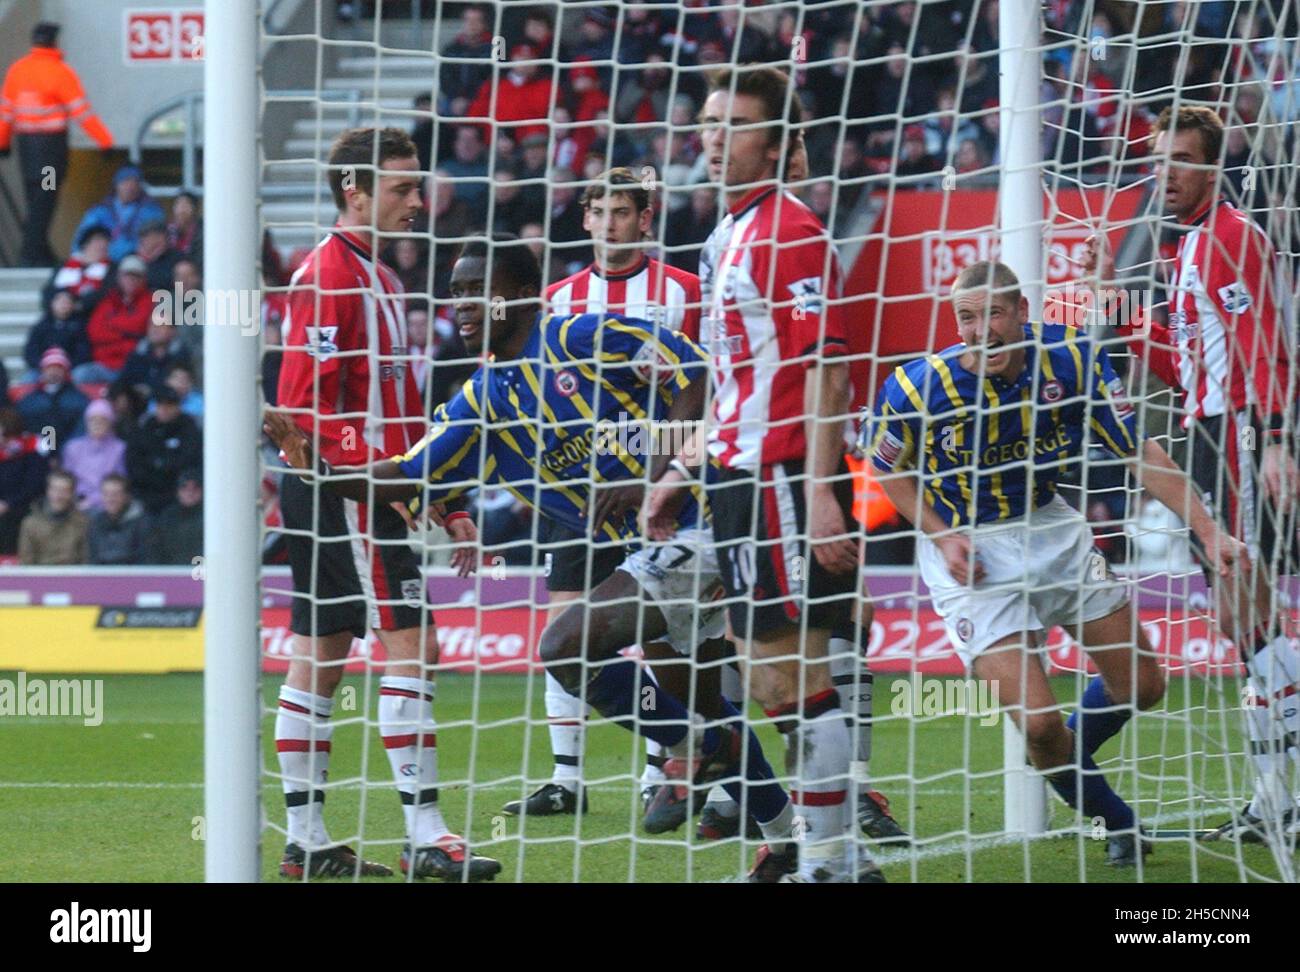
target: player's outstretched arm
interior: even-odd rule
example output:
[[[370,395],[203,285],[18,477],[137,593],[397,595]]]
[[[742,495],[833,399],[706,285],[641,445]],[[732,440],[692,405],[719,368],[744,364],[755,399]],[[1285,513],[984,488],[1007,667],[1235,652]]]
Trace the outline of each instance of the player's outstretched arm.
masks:
[[[1234,566],[1247,560],[1248,552],[1244,544],[1223,530],[1191,487],[1186,475],[1155,440],[1145,439],[1140,455],[1132,460],[1144,486],[1156,499],[1180,517],[1195,534],[1212,560],[1214,568],[1220,576],[1228,577]]]
[[[419,494],[421,484],[408,481],[386,484],[383,480],[400,480],[405,478],[397,463],[389,460],[375,463],[372,467],[330,467],[322,461],[319,468],[309,439],[290,417],[284,413],[266,409],[264,413],[263,429],[283,454],[290,467],[329,477],[321,481],[322,487],[344,498],[367,502],[407,501]]]

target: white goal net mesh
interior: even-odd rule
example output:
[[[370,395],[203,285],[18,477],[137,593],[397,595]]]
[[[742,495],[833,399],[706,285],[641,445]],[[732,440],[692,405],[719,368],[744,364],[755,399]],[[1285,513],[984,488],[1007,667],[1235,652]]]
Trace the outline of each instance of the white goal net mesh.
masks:
[[[1253,469],[1274,441],[1294,455],[1300,12],[1292,1],[1019,4],[1033,56],[1009,38],[998,0],[911,3],[851,2],[462,3],[325,0],[264,5],[262,160],[265,399],[293,411],[321,455],[345,423],[357,434],[338,466],[387,458],[408,377],[420,402],[408,425],[474,432],[448,475],[478,532],[473,576],[456,577],[448,531],[425,522],[395,531],[372,466],[367,503],[331,499],[329,479],[292,486],[274,447],[265,449],[264,724],[265,876],[273,875],[285,844],[351,845],[362,858],[394,866],[403,847],[449,831],[501,865],[498,881],[698,881],[742,879],[764,838],[748,828],[750,790],[737,808],[710,796],[709,819],[647,833],[643,797],[665,782],[658,765],[672,756],[567,695],[537,660],[550,604],[578,612],[581,645],[598,641],[591,591],[614,573],[590,537],[559,549],[543,495],[576,478],[575,507],[603,470],[574,420],[557,419],[526,365],[598,384],[618,368],[596,349],[575,352],[567,373],[543,343],[520,356],[521,409],[451,406],[481,362],[462,336],[468,305],[497,328],[520,302],[462,277],[461,249],[478,240],[489,268],[523,245],[540,263],[543,291],[577,274],[548,304],[562,315],[615,311],[671,329],[692,326],[715,366],[706,382],[709,412],[727,377],[717,368],[731,294],[700,265],[706,242],[736,197],[721,192],[705,110],[713,71],[761,62],[784,70],[801,140],[775,139],[786,189],[824,226],[831,244],[814,276],[843,317],[853,393],[840,416],[847,442],[882,418],[881,393],[896,368],[960,343],[950,290],[962,269],[1001,257],[1017,272],[1034,321],[1065,312],[1118,372],[1118,411],[1184,468],[1210,463],[1210,513],[1270,518],[1278,534],[1296,539],[1295,507],[1275,507]],[[1134,608],[1120,668],[1138,683],[1140,631],[1165,677],[1161,697],[1123,720],[1095,752],[1096,768],[1155,845],[1132,869],[1105,869],[1111,831],[1103,817],[1069,808],[1032,771],[992,687],[964,667],[951,637],[970,612],[942,614],[919,570],[929,540],[885,494],[870,455],[848,457],[855,502],[845,525],[864,552],[856,620],[830,644],[851,747],[838,782],[817,776],[808,747],[788,750],[782,717],[761,707],[770,665],[727,662],[722,680],[796,804],[796,843],[824,792],[844,791],[845,859],[874,858],[890,881],[1295,880],[1295,666],[1247,680],[1242,646],[1225,632],[1184,523],[1151,496],[1147,463],[1131,469],[1104,448],[1104,428],[1054,466],[1060,498],[1080,514],[1110,569],[1084,581],[1118,583]],[[919,389],[917,464],[998,504],[1004,476],[1033,465],[1039,419],[1076,406],[1095,429],[1099,401],[1048,374],[1036,378],[1023,407],[972,415],[965,461],[927,466],[942,382]],[[1248,281],[1242,252],[1216,254],[1241,288],[1216,295],[1188,276],[1188,226],[1170,212],[1169,173],[1209,172],[1215,192],[1267,238],[1266,273],[1277,337],[1262,355],[1238,350],[1264,271]],[[379,139],[369,160],[330,167],[336,137],[355,128],[392,128],[412,136],[420,201],[409,224],[382,226]],[[1213,309],[1248,400],[1206,411],[1221,422],[1186,421],[1188,397],[1134,352],[1165,335],[1176,374],[1204,400]],[[1061,721],[1077,711],[1096,673],[1071,635],[1053,626],[1033,652],[1056,702],[1035,715]],[[1224,126],[1218,157],[1179,170],[1151,146],[1161,111],[1207,105]],[[1237,622],[1276,647],[1296,632],[1296,581],[1274,552],[1263,599]],[[330,173],[374,199],[343,273],[322,270],[322,245],[339,219]],[[646,191],[652,212],[624,243],[612,212],[592,220],[592,201],[634,200]],[[1085,267],[1089,237],[1104,235],[1116,270],[1096,300]],[[1005,77],[1018,57],[1035,71],[1033,113],[1012,111]],[[1042,573],[1027,550],[1008,610],[1041,607]],[[793,303],[773,294],[784,254],[778,248],[753,299],[767,315]],[[712,609],[690,590],[669,597],[700,629]],[[364,637],[347,647],[347,605],[365,596]],[[1258,362],[1273,363],[1277,398],[1259,402]],[[1195,223],[1213,254],[1224,209]],[[721,162],[739,157],[748,128],[732,124]],[[806,536],[775,514],[781,539],[807,555]],[[633,292],[646,258],[664,265],[647,291]],[[515,442],[524,469],[495,458],[502,437]],[[654,359],[651,388],[672,383],[666,358]],[[805,647],[811,630],[801,601],[792,625]],[[1249,834],[1212,833],[1250,811]],[[1083,804],[1094,773],[1068,771]],[[643,617],[620,656],[639,658]],[[625,167],[636,182],[620,194],[609,171]],[[580,661],[584,686],[610,665]],[[795,682],[806,689],[825,669],[805,665]],[[549,585],[546,574],[560,563],[577,578]],[[359,407],[342,389],[365,374]],[[646,484],[650,457],[625,475]],[[694,548],[697,581],[712,569]],[[1217,585],[1235,592],[1240,569]]]

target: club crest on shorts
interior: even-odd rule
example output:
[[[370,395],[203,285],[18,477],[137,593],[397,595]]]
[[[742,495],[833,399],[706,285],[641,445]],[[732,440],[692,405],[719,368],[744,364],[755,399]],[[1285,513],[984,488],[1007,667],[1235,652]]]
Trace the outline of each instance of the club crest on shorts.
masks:
[[[1044,385],[1042,391],[1043,397],[1045,401],[1051,403],[1059,401],[1063,397],[1064,389],[1060,382],[1056,380],[1051,380]]]
[[[421,582],[420,578],[411,578],[401,581],[401,592],[403,600],[409,604],[419,605],[421,598]]]
[[[568,370],[561,370],[554,376],[554,386],[557,392],[565,397],[570,397],[578,391],[579,383],[575,374]]]
[[[973,621],[966,617],[960,617],[956,623],[955,630],[958,637],[963,643],[968,643],[973,635],[974,631]]]

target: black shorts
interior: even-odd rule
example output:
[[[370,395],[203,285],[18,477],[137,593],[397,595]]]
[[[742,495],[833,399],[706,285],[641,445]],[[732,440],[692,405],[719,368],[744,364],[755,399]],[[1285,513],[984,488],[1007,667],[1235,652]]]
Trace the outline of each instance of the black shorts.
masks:
[[[322,487],[314,499],[314,489],[294,474],[281,476],[280,503],[285,530],[311,530],[314,536],[286,532],[286,546],[293,579],[293,599],[289,629],[295,634],[316,638],[349,630],[360,639],[368,628],[387,631],[419,627],[427,614],[431,625],[434,619],[424,605],[420,560],[410,546],[408,529],[401,515],[384,503],[374,506],[343,499]]]
[[[552,592],[579,593],[588,591],[614,572],[629,553],[624,545],[615,543],[594,544],[591,537],[546,516],[540,516],[538,520],[538,541],[542,550],[547,591]]]
[[[1224,527],[1259,555],[1260,562],[1267,565],[1278,564],[1281,574],[1292,574],[1300,570],[1300,538],[1296,516],[1279,517],[1273,505],[1264,495],[1259,469],[1263,449],[1269,440],[1256,416],[1244,411],[1194,420],[1189,428],[1189,449],[1190,475],[1203,501]],[[1199,541],[1193,534],[1192,543],[1199,556],[1204,554]],[[1211,581],[1213,573],[1202,560],[1202,570]]]
[[[857,571],[842,576],[828,572],[810,555],[807,540],[807,515],[802,461],[765,465],[761,471],[761,485],[753,472],[725,470],[707,490],[719,567],[725,589],[732,629],[738,639],[778,632],[784,626],[801,624],[805,617],[810,628],[831,629],[850,622],[852,604],[861,589]],[[849,530],[854,526],[852,511],[853,486],[843,463],[834,490]]]

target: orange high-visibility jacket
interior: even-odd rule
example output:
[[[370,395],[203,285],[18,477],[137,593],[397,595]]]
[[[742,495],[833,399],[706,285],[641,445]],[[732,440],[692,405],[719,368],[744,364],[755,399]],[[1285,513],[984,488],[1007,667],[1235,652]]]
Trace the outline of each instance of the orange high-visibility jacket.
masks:
[[[851,472],[854,490],[853,516],[870,533],[882,526],[899,524],[900,520],[899,515],[873,475],[869,460],[859,459],[849,454],[845,457]]]
[[[92,112],[78,75],[63,59],[62,52],[54,48],[35,47],[11,66],[0,90],[0,149],[10,148],[12,133],[53,133],[65,131],[70,120],[77,120],[89,136],[102,148],[112,148],[113,138],[100,119]]]

